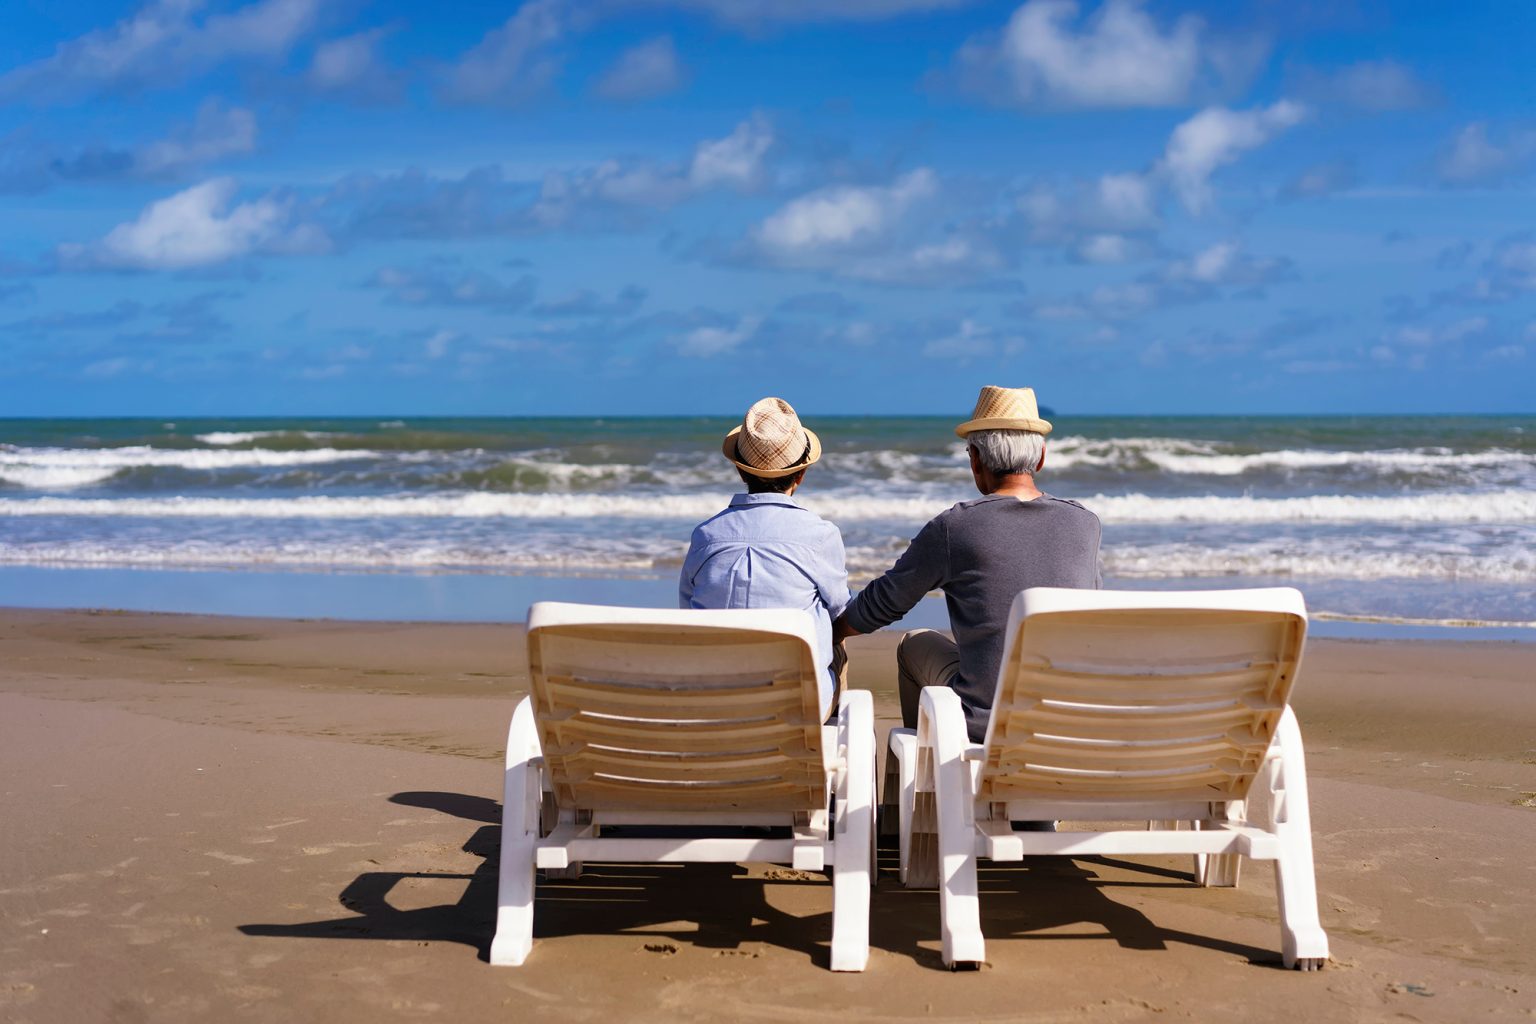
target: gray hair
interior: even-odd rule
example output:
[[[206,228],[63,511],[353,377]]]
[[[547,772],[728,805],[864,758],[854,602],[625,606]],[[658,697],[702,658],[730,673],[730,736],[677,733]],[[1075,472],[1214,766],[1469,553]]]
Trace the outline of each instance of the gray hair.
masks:
[[[1034,474],[1040,464],[1044,451],[1044,434],[1020,430],[982,430],[969,433],[966,438],[968,444],[976,453],[983,466],[995,475]]]

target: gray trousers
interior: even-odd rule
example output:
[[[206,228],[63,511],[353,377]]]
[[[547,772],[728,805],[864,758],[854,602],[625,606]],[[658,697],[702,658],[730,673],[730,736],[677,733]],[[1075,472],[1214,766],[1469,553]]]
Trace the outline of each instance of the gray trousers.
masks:
[[[959,658],[957,645],[949,635],[930,629],[919,629],[905,633],[898,645],[897,655],[899,694],[904,728],[916,728],[921,689],[926,686],[937,685],[949,686],[958,672]]]

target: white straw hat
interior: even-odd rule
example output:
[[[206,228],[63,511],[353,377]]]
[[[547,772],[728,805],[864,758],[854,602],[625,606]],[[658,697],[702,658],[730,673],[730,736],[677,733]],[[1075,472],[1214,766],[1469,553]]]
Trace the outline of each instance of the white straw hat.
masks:
[[[764,479],[773,479],[791,475],[816,462],[821,456],[821,444],[816,434],[802,426],[794,409],[782,399],[770,397],[754,403],[747,412],[741,425],[731,430],[724,438],[722,449],[724,456],[741,470]]]
[[[1032,388],[1008,388],[996,386],[983,386],[971,418],[955,428],[956,434],[962,438],[973,432],[987,430],[1018,430],[1049,434],[1052,429],[1051,423],[1040,418],[1036,398]]]

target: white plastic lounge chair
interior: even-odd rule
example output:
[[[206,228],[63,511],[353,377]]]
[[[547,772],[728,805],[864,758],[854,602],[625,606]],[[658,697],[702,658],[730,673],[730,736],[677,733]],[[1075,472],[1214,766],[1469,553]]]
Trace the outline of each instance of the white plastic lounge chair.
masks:
[[[776,862],[833,874],[832,970],[861,971],[867,966],[875,791],[872,699],[867,691],[843,691],[834,726],[823,726],[815,665],[813,622],[798,610],[652,610],[544,602],[531,608],[527,638],[532,694],[519,703],[511,721],[506,758],[497,927],[489,956],[493,964],[519,965],[531,949],[536,867],[570,876],[584,860],[631,862]],[[603,833],[625,826],[686,826],[708,838],[646,838]],[[788,826],[786,838],[763,838],[761,826]],[[744,828],[757,826],[758,836],[743,836]]]
[[[893,730],[885,803],[899,814],[902,883],[910,887],[940,887],[943,962],[952,967],[980,964],[985,956],[978,911],[977,857],[1018,862],[1028,855],[1195,854],[1197,882],[1209,886],[1236,886],[1240,856],[1275,861],[1284,965],[1305,970],[1320,969],[1329,952],[1317,910],[1304,753],[1298,726],[1288,703],[1307,627],[1303,595],[1291,588],[1163,593],[1032,588],[1014,599],[992,713],[984,744],[969,743],[959,698],[946,687],[926,687],[921,694],[918,729]],[[1148,831],[1015,831],[1010,822],[1059,820],[1082,822],[1149,821]],[[1249,820],[1245,802],[1260,775],[1270,793],[1266,821]]]

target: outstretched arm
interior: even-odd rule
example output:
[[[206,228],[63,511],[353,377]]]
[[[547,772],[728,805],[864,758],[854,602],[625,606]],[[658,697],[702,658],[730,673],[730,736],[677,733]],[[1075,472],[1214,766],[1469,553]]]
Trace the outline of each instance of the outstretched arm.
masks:
[[[849,636],[872,632],[900,619],[927,593],[939,585],[945,577],[947,566],[947,540],[944,523],[937,519],[926,524],[891,569],[867,585],[833,624],[834,642]]]

